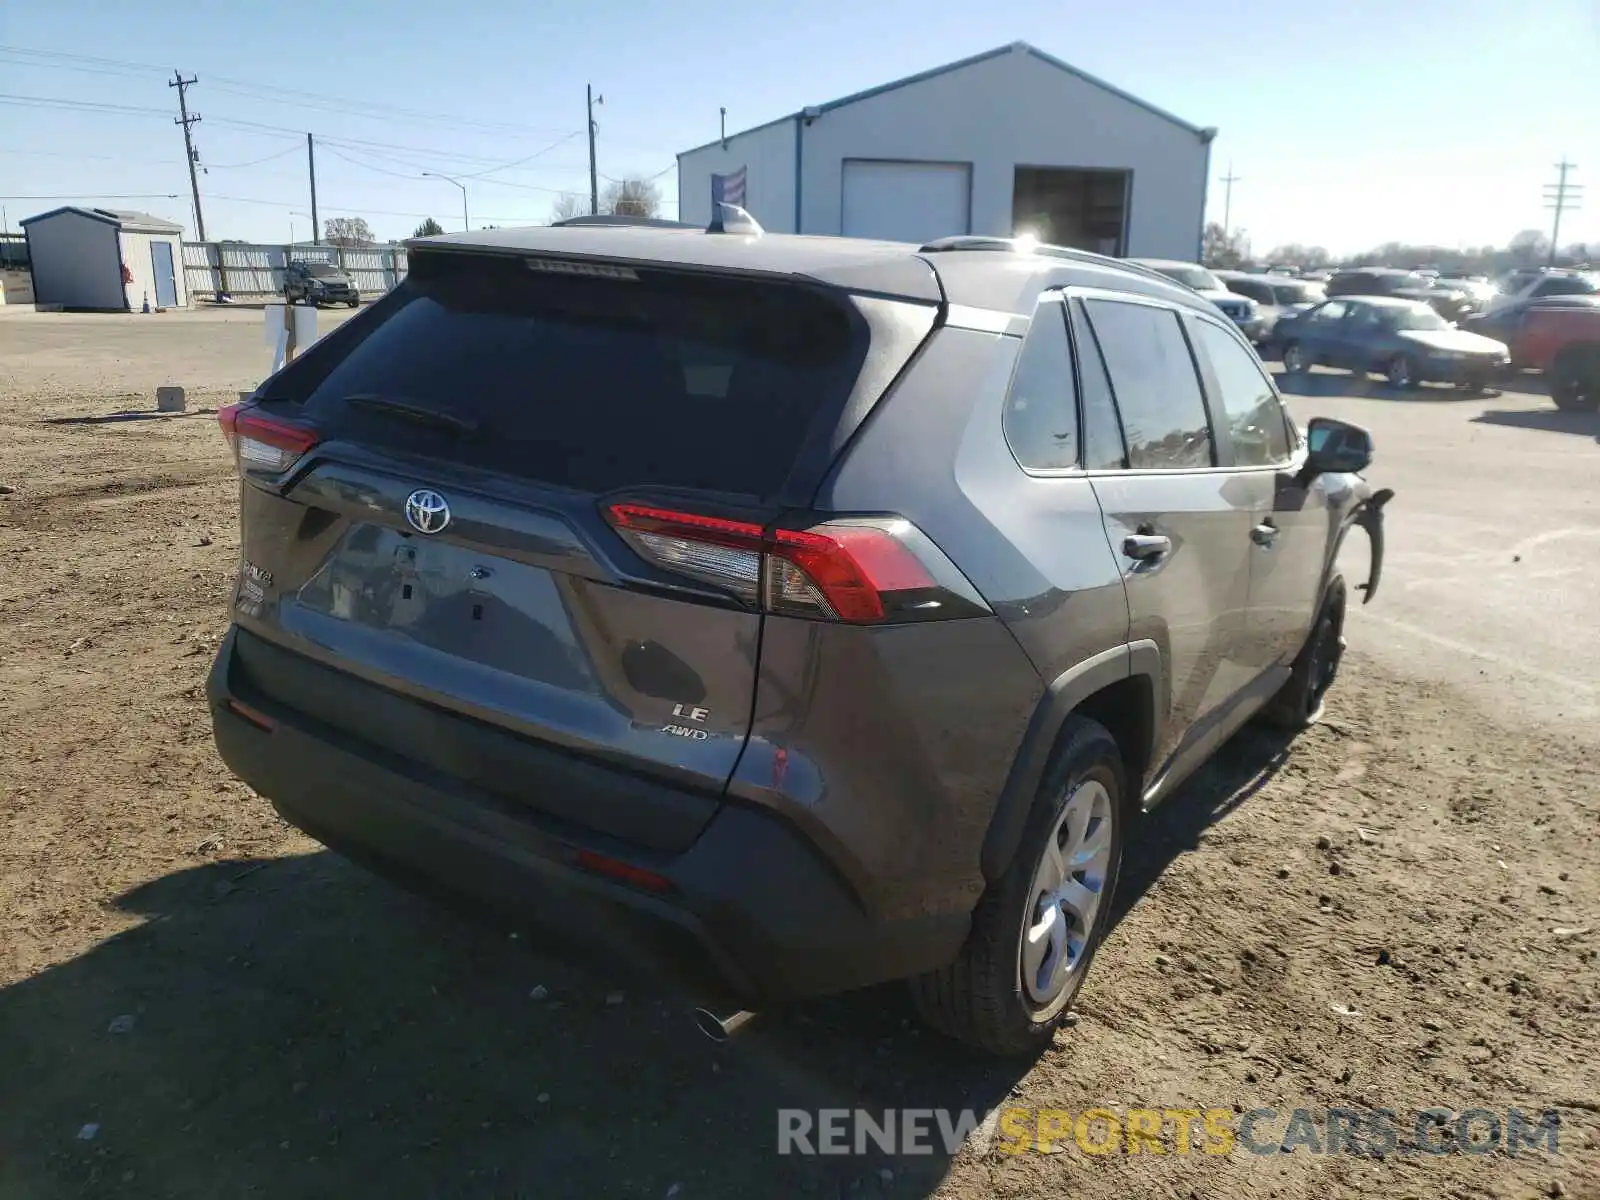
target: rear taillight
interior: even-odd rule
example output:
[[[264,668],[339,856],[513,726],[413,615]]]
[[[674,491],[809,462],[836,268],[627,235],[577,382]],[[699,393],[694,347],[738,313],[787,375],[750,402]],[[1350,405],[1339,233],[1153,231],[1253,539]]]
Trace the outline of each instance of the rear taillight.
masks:
[[[218,413],[219,425],[235,457],[239,471],[256,470],[277,474],[289,469],[319,441],[317,431],[306,426],[266,416],[255,411],[247,403],[224,406]]]
[[[927,537],[902,517],[836,518],[804,528],[767,528],[760,524],[631,503],[613,503],[604,509],[609,522],[640,555],[663,569],[725,589],[746,604],[776,613],[861,624],[967,616],[989,611],[973,587]]]

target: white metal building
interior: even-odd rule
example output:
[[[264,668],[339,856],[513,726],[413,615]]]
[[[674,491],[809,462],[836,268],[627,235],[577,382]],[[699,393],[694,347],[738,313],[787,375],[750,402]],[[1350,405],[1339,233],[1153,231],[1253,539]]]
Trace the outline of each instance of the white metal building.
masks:
[[[100,310],[141,310],[147,301],[150,309],[188,306],[184,276],[181,226],[146,213],[118,210],[65,207],[24,219],[21,224],[27,236],[36,304]]]
[[[1194,260],[1200,251],[1211,142],[1217,131],[1191,125],[1029,45],[1019,42],[791,115],[679,154],[679,215],[687,223],[710,221],[714,175],[733,181],[726,198],[737,200],[742,181],[743,206],[769,231],[885,238],[918,242],[955,234],[1006,236],[1031,232],[1041,240],[1105,253]]]

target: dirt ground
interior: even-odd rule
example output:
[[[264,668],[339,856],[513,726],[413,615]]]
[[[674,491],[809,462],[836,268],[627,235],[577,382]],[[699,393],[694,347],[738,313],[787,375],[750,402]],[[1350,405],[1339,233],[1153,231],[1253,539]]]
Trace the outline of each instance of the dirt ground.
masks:
[[[226,773],[211,744],[202,686],[226,618],[236,554],[236,487],[211,410],[254,383],[268,361],[257,312],[0,319],[0,485],[0,615],[0,1197],[824,1196],[1320,1197],[1600,1197],[1600,776],[1593,733],[1497,709],[1412,660],[1354,646],[1324,724],[1288,744],[1251,728],[1139,830],[1119,896],[1119,920],[1083,991],[1076,1023],[1033,1065],[982,1062],[917,1029],[901,990],[888,987],[764,1015],[724,1048],[695,1034],[684,1001],[627,975],[586,972],[541,954],[534,938],[444,915],[319,849]],[[1418,1109],[1560,1111],[1559,1149],[1438,1154],[1087,1154],[1071,1139],[1019,1155],[991,1125],[950,1155],[778,1156],[779,1108],[1006,1109],[1277,1109],[1255,1136],[1276,1142],[1293,1108],[1392,1108],[1405,1131]],[[189,415],[151,416],[153,387],[171,381],[190,387]],[[1549,402],[1507,393],[1500,406]]]

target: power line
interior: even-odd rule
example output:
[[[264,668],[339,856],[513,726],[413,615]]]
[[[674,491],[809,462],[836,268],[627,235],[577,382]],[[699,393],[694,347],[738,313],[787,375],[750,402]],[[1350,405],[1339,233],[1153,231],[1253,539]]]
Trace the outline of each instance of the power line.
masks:
[[[0,199],[9,201],[18,200],[39,201],[43,200],[130,199],[177,199],[179,194],[173,193],[162,194],[152,193],[117,193],[111,194],[71,193],[62,194],[4,195]]]
[[[355,159],[335,148],[331,142],[324,139],[324,149],[334,156],[359,167],[392,177],[407,179],[414,179],[418,176],[414,172],[410,173],[394,171]]]
[[[523,169],[500,161],[499,157],[353,137],[319,133],[319,141],[351,147],[393,150],[441,159],[480,164],[497,164],[488,171]],[[70,111],[166,117],[170,111],[151,107],[78,100],[71,98],[0,93],[0,103],[28,107],[59,108]],[[306,130],[212,113],[206,120],[212,125],[251,130],[292,137],[298,142]],[[610,142],[619,147],[644,148],[637,143]],[[543,153],[551,147],[512,163],[522,163]],[[563,134],[557,144],[562,144],[577,134]],[[527,169],[558,169],[553,166]]]
[[[27,149],[11,147],[0,147],[0,154],[9,154],[72,159],[76,161],[99,161],[146,165],[178,165],[182,160],[176,160],[141,158],[131,158],[120,156],[97,155],[68,152]]]
[[[365,100],[217,75],[209,77],[209,86],[238,94],[257,96],[290,105],[367,116],[380,120],[442,123],[457,127],[467,126],[505,132],[555,133],[560,131],[558,127],[542,127],[517,123],[488,121]],[[140,74],[152,71],[165,72],[166,68],[152,64],[3,45],[0,52],[32,59],[44,59],[34,65],[107,74]]]
[[[167,117],[171,111],[152,107],[124,105],[104,102],[83,101],[57,97],[41,97],[0,93],[0,103],[36,107],[57,107],[80,111],[124,113],[134,115]]]
[[[295,145],[279,152],[246,162],[241,163],[223,164],[210,163],[206,164],[206,170],[224,170],[251,167],[299,153],[299,146]]]

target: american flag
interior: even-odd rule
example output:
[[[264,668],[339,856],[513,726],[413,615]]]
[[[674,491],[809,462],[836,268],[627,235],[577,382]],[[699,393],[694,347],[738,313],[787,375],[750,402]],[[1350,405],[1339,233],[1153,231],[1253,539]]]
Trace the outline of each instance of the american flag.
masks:
[[[711,178],[712,188],[712,204],[725,203],[744,207],[746,198],[746,166],[741,166],[737,170],[724,174],[713,174]]]

